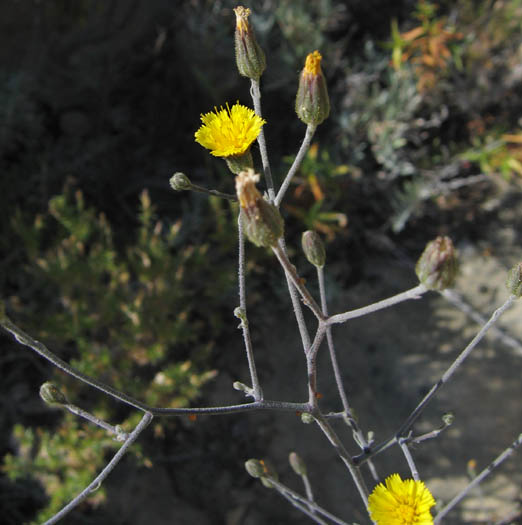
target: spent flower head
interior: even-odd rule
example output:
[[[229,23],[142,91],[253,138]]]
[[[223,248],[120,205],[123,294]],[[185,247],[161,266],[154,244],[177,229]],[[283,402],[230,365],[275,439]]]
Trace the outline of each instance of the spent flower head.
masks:
[[[420,282],[428,289],[440,291],[453,286],[458,272],[458,263],[453,243],[449,237],[439,237],[428,243],[424,251],[418,261],[415,269]]]
[[[279,238],[283,235],[284,229],[284,222],[276,206],[264,199],[255,184],[259,181],[259,175],[255,173],[251,168],[250,170],[241,171],[236,178],[236,190],[240,206],[241,217],[245,228],[245,232],[250,241],[257,246],[270,247],[275,246]]]
[[[433,519],[430,510],[435,504],[434,498],[423,482],[410,479],[404,480],[396,473],[385,479],[385,484],[381,483],[376,486],[368,500],[368,505],[371,518],[379,525],[433,525]]]
[[[195,132],[195,140],[204,147],[210,150],[212,155],[226,159],[243,156],[248,153],[251,145],[257,138],[266,121],[260,117],[251,109],[236,102],[232,107],[227,106],[201,115],[202,126]]]

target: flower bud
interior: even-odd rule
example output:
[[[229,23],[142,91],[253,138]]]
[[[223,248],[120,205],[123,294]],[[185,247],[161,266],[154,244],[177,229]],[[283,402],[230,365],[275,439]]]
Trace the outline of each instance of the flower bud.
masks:
[[[518,298],[522,297],[522,263],[517,263],[508,273],[508,277],[506,283],[506,285],[510,293]]]
[[[46,382],[41,385],[39,393],[41,398],[46,404],[51,405],[64,405],[68,404],[68,401],[64,394],[51,382]]]
[[[250,476],[255,477],[253,478],[258,478],[264,475],[265,471],[264,467],[262,462],[256,459],[250,459],[245,462],[245,468]]]
[[[176,191],[180,191],[189,190],[192,186],[192,185],[189,179],[185,174],[180,172],[176,172],[170,179],[169,182],[172,189]]]
[[[307,412],[303,412],[301,415],[301,419],[302,423],[306,424],[310,424],[314,422],[314,418],[311,414]]]
[[[296,100],[296,112],[300,120],[306,124],[316,126],[320,124],[328,117],[330,110],[330,106],[326,83],[320,64],[322,57],[317,50],[307,55],[305,66],[300,75],[299,85]]]
[[[266,460],[261,460],[260,462],[263,467],[264,471],[261,477],[261,481],[263,485],[267,488],[273,488],[273,485],[270,480],[264,476],[268,476],[276,481],[279,479],[278,475],[274,468],[270,462]]]
[[[308,261],[313,265],[317,267],[323,267],[325,263],[325,250],[324,245],[318,233],[314,231],[308,230],[302,234],[302,249]]]
[[[255,174],[253,170],[241,171],[236,178],[236,190],[241,209],[241,216],[247,237],[257,246],[270,247],[276,245],[279,238],[283,235],[284,227],[284,223],[277,207],[265,200],[257,189],[255,184],[259,181],[259,175]]]
[[[452,241],[447,237],[439,237],[428,243],[424,251],[418,261],[415,269],[419,280],[427,289],[441,291],[453,285],[458,271],[458,265],[454,247]]]
[[[248,19],[251,12],[248,8],[240,6],[233,8],[236,16],[235,44],[236,62],[240,75],[247,77],[254,80],[259,80],[266,66],[266,59],[264,53],[256,41],[254,33]]]
[[[302,458],[295,452],[291,452],[289,455],[289,462],[292,468],[297,475],[302,476],[306,476],[307,472],[306,466]]]

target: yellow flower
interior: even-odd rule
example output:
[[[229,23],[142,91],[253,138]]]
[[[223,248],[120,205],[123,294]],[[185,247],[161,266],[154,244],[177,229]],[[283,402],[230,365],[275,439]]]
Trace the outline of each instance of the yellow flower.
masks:
[[[381,483],[377,485],[368,500],[370,516],[378,525],[433,525],[433,519],[429,509],[436,504],[433,496],[423,482],[409,479],[403,481],[398,474],[394,474],[385,479],[385,485]]]
[[[252,143],[258,136],[262,127],[266,122],[251,109],[237,103],[230,108],[227,103],[226,110],[222,107],[218,110],[201,115],[201,120],[203,124],[195,133],[195,140],[204,147],[211,150],[212,155],[220,157],[228,157],[241,155],[246,153]]]

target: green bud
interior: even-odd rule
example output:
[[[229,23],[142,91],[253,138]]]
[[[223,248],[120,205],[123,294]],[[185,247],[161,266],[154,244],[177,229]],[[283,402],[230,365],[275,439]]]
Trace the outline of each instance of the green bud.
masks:
[[[448,237],[439,237],[428,243],[424,251],[418,261],[415,270],[420,282],[428,289],[441,291],[452,286],[456,278],[458,270],[458,264],[453,243]]]
[[[306,466],[302,458],[295,452],[291,452],[289,455],[289,462],[292,468],[297,475],[302,476],[306,476],[307,472]]]
[[[305,424],[310,424],[314,422],[314,418],[311,414],[307,412],[303,412],[302,414],[301,412],[301,421]]]
[[[302,233],[302,249],[308,261],[313,265],[317,267],[323,267],[325,263],[325,257],[326,257],[324,245],[318,233],[314,231],[309,230]]]
[[[192,185],[189,179],[185,174],[180,172],[176,172],[170,179],[170,185],[173,190],[178,191],[183,191],[191,189]]]
[[[284,229],[284,223],[277,207],[265,200],[257,189],[255,183],[259,180],[259,176],[251,170],[240,172],[236,179],[236,189],[241,208],[240,212],[244,227],[246,236],[257,246],[270,247],[276,245],[279,238],[283,235]]]
[[[41,398],[46,404],[54,406],[57,405],[65,405],[69,403],[66,397],[52,382],[46,382],[41,385],[39,393]]]
[[[272,478],[276,481],[278,481],[279,477],[273,466],[269,461],[265,460],[261,460],[260,462],[264,469],[264,472],[261,478],[262,484],[267,488],[273,488],[273,484],[266,476]]]
[[[455,418],[454,414],[450,412],[451,413],[447,413],[442,416],[442,420],[444,424],[444,425],[449,426],[453,424]]]
[[[307,55],[305,66],[300,75],[300,76],[295,108],[297,115],[301,121],[308,125],[312,125],[316,126],[322,123],[328,116],[330,112],[330,106],[328,93],[325,79],[321,69],[321,65],[322,56],[317,50]]]
[[[254,80],[259,80],[259,79],[266,67],[266,59],[264,53],[256,41],[254,33],[248,19],[251,12],[248,8],[239,6],[234,9],[236,17],[235,44],[236,62],[240,75],[247,77]]]
[[[250,459],[245,462],[245,468],[249,475],[255,478],[259,478],[264,475],[265,471],[264,467],[262,462],[256,459]]]
[[[520,298],[522,294],[522,263],[519,263],[509,270],[506,285],[510,293],[518,298]]]

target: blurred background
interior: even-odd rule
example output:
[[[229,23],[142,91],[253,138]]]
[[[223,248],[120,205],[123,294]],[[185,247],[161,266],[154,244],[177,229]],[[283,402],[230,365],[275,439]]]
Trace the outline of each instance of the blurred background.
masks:
[[[193,141],[201,113],[237,100],[250,107],[249,81],[236,74],[233,44],[235,2],[202,0],[3,0],[0,4],[0,287],[10,318],[78,368],[154,406],[214,405],[242,401],[231,382],[249,378],[233,308],[237,306],[235,206],[219,199],[170,191],[168,179],[176,170],[186,173],[194,183],[231,194],[234,180],[224,164]],[[293,113],[298,76],[308,52],[319,49],[331,99],[331,115],[320,128],[283,205],[289,249],[303,276],[314,279],[298,249],[301,231],[315,228],[324,237],[332,264],[327,266],[330,301],[376,299],[416,284],[411,268],[427,241],[440,234],[449,235],[468,259],[479,262],[476,272],[492,264],[476,294],[492,293],[489,282],[521,258],[522,106],[522,2],[518,0],[397,1],[261,0],[244,4],[252,9],[251,21],[268,61],[261,88],[265,130],[275,183],[280,184],[304,136],[305,127]],[[105,485],[66,519],[65,524],[213,523],[220,524],[302,523],[307,519],[247,476],[242,465],[249,457],[262,457],[287,423],[281,415],[250,415],[200,419],[157,419]],[[104,432],[43,404],[37,393],[41,382],[55,380],[74,403],[130,430],[140,416],[58,372],[42,360],[1,333],[0,384],[0,522],[10,524],[41,522],[51,516],[91,480],[120,445]],[[253,335],[262,376],[276,377],[285,364],[293,371],[294,358],[270,355],[266,332],[295,337],[281,275],[268,252],[249,246],[249,316],[258,323]],[[352,357],[384,393],[396,387],[381,379],[383,360],[368,353]],[[492,511],[483,515],[455,513],[453,523],[494,523]],[[295,381],[269,397],[288,391],[288,400],[299,401],[305,386],[296,372]],[[343,519],[366,521],[356,499]],[[521,496],[516,490],[503,507],[515,516]],[[389,430],[383,415],[376,413],[372,428]],[[514,378],[508,395],[520,400],[520,383]],[[432,379],[411,388],[414,401]],[[513,406],[512,418],[520,420],[520,406]],[[359,372],[346,372],[356,385]],[[380,329],[368,324],[368,335]],[[406,346],[397,340],[392,351]]]

